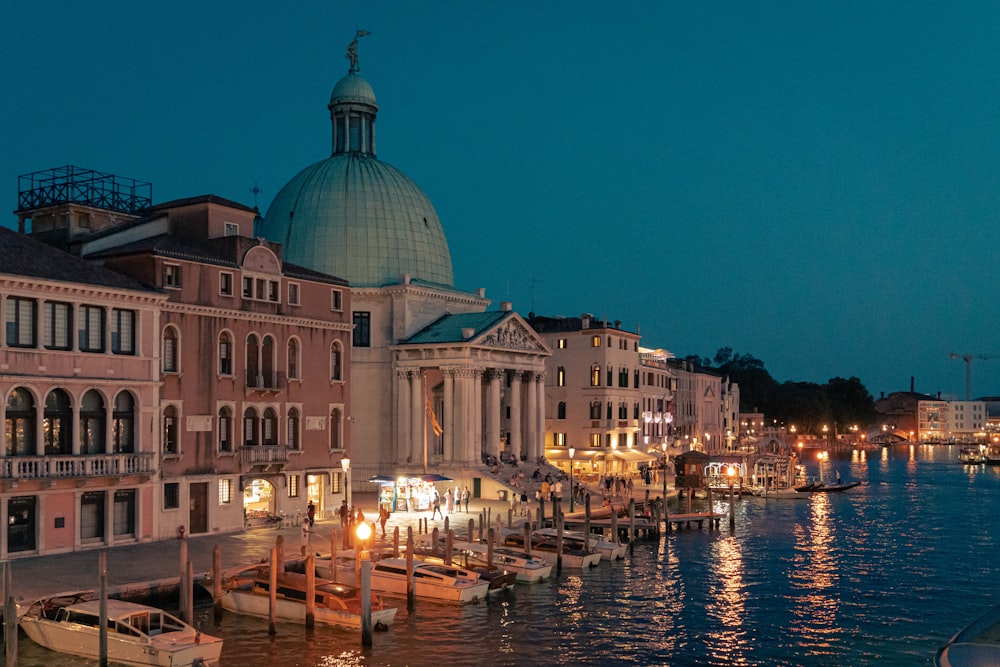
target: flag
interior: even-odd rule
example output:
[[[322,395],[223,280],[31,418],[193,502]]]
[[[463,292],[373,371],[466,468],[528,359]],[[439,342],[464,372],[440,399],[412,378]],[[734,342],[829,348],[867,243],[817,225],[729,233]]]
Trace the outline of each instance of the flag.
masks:
[[[424,388],[425,392],[425,398],[426,410],[430,417],[432,428],[436,436],[440,436],[444,433],[443,427],[439,424],[432,406],[429,394],[428,395],[426,383]]]

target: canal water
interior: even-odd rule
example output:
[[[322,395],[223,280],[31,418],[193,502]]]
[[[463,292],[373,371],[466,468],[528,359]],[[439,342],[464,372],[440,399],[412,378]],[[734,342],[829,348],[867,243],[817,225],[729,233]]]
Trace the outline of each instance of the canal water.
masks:
[[[862,480],[862,486],[841,494],[814,494],[807,500],[741,499],[736,502],[736,530],[734,536],[723,519],[721,531],[684,530],[657,541],[638,542],[624,562],[605,564],[585,573],[568,571],[542,585],[524,586],[483,603],[459,608],[418,601],[415,613],[407,614],[403,600],[394,627],[374,634],[373,647],[361,651],[359,634],[324,627],[308,636],[300,625],[280,625],[277,637],[268,636],[265,622],[226,614],[220,628],[212,626],[209,608],[200,609],[202,630],[225,637],[222,667],[483,665],[929,665],[939,644],[1000,601],[1000,548],[994,527],[1000,504],[1000,467],[967,466],[957,462],[957,446],[905,446],[833,455],[823,466],[824,477]],[[19,665],[77,665],[82,663],[40,649],[22,635]],[[816,460],[807,464],[811,476],[819,473]],[[720,511],[727,509],[728,499],[715,499]]]

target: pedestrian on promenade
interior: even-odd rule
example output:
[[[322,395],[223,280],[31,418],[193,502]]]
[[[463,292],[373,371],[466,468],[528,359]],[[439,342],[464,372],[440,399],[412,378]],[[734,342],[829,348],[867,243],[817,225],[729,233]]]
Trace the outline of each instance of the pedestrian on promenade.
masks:
[[[342,529],[346,527],[348,520],[349,509],[347,504],[347,500],[344,499],[338,511],[339,516],[340,520],[340,524]]]
[[[449,487],[445,494],[446,506],[446,510],[449,515],[453,512],[454,508],[454,504],[453,492]]]
[[[309,548],[310,536],[311,533],[309,521],[303,521],[301,529],[301,546],[300,548],[302,556],[306,556]]]
[[[434,519],[437,515],[441,515],[442,520],[444,517],[441,511],[440,496],[435,488],[433,495],[432,504],[432,519]]]
[[[529,511],[528,502],[528,498],[526,490],[522,490],[520,498],[521,500],[521,509],[522,515],[526,516]]]
[[[470,491],[467,486],[462,493],[461,500],[464,505],[464,509],[467,514],[469,511]]]
[[[387,506],[384,504],[380,505],[379,521],[384,539],[386,536],[386,523],[389,517],[390,513]]]
[[[314,525],[315,517],[315,506],[312,500],[310,500],[307,506],[307,516],[310,527]]]

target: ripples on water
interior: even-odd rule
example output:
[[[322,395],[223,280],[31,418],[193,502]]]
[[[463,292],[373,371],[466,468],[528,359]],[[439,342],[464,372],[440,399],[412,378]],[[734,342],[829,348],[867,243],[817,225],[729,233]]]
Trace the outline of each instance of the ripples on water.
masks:
[[[374,634],[373,648],[362,653],[358,634],[324,627],[308,637],[301,626],[280,625],[277,637],[268,636],[265,622],[226,614],[221,630],[213,627],[204,608],[202,629],[226,637],[222,667],[250,665],[285,667],[559,665],[930,665],[935,648],[1000,600],[992,584],[1000,573],[1000,550],[991,528],[1000,493],[1000,468],[968,467],[956,462],[958,448],[921,446],[841,454],[824,465],[824,475],[863,480],[863,485],[844,494],[817,494],[804,501],[738,499],[736,535],[731,537],[724,519],[722,531],[676,531],[664,540],[637,543],[624,563],[604,564],[587,573],[567,572],[542,585],[523,586],[485,603],[458,608],[418,601],[415,614],[407,614],[403,600],[393,629]],[[38,648],[22,635],[20,666],[81,664]],[[716,509],[726,511],[729,501],[716,499]]]

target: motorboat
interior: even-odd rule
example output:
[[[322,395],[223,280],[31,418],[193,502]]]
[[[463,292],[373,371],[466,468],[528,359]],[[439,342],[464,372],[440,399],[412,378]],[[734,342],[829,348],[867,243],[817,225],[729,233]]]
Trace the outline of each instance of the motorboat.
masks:
[[[491,584],[482,579],[478,573],[458,566],[427,562],[414,558],[414,595],[418,598],[443,602],[465,603],[476,602],[485,599]],[[390,596],[407,596],[407,562],[405,558],[388,557],[371,562],[371,590]],[[355,585],[355,571],[352,558],[347,564],[348,557],[346,553],[338,562],[337,580]],[[320,574],[330,569],[330,559],[316,559],[316,573]]]
[[[108,598],[106,602],[107,632],[107,656],[110,662],[138,666],[189,667],[193,665],[209,665],[218,663],[223,645],[221,638],[205,634],[178,618],[160,609],[136,603]],[[101,601],[97,599],[93,591],[79,591],[42,598],[27,605],[19,616],[20,627],[31,640],[47,649],[95,660],[100,658]]]
[[[958,455],[958,459],[961,463],[973,465],[985,463],[985,457],[978,447],[967,447],[962,449]]]
[[[627,550],[626,545],[608,540],[598,535],[590,535],[587,547],[597,551],[600,555],[602,560],[612,561],[624,558]],[[569,531],[563,530],[563,540],[578,548],[583,548],[585,543],[585,536],[583,532],[577,531]],[[557,529],[549,528],[545,528],[534,531],[534,533],[553,540],[557,538]]]
[[[752,495],[758,497],[766,499],[802,500],[811,498],[812,491],[799,491],[794,488],[789,487],[776,489],[772,488],[754,487],[752,490]]]
[[[480,579],[489,583],[488,594],[499,593],[513,587],[516,583],[516,573],[478,559],[470,559],[467,555],[453,550],[453,556],[452,565],[459,565],[468,572],[477,574]],[[414,557],[423,562],[441,565],[446,564],[440,552],[426,551],[415,546]]]
[[[587,569],[597,565],[601,559],[601,554],[592,548],[586,548],[581,544],[577,547],[570,541],[564,540],[561,553],[562,565],[568,568]],[[530,539],[530,552],[543,558],[546,563],[555,565],[560,555],[557,546],[556,538],[551,538],[533,533]],[[523,533],[511,532],[504,537],[504,544],[521,548],[526,547]]]
[[[1000,607],[996,607],[957,633],[936,652],[933,663],[937,667],[984,667],[1000,664]]]
[[[492,566],[514,573],[516,583],[537,583],[546,579],[551,575],[552,566],[540,558],[536,558],[523,551],[503,545],[494,545],[492,551]],[[479,542],[455,541],[452,546],[454,559],[470,567],[488,564],[488,546]],[[423,549],[428,549],[432,538],[428,535],[417,536],[416,547]],[[438,552],[443,548],[443,541],[439,538]]]
[[[267,564],[252,566],[222,579],[223,592],[219,601],[223,608],[230,612],[262,618],[270,618],[270,570]],[[359,588],[327,579],[317,578],[315,582],[314,621],[319,624],[336,625],[360,630],[362,625],[361,606],[363,601]],[[306,619],[306,574],[285,570],[277,575],[276,602],[275,613],[277,620],[303,623]],[[379,597],[373,594],[371,605],[371,620],[373,628],[384,629],[393,624],[397,610],[395,607],[387,607]]]

